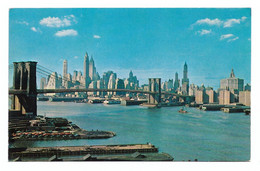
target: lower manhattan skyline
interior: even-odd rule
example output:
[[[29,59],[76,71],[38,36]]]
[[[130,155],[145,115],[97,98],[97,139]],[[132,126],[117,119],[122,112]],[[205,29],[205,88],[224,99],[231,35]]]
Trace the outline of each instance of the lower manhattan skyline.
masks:
[[[191,83],[219,88],[219,80],[228,77],[231,70],[233,67],[237,77],[245,79],[245,83],[251,83],[250,65],[251,47],[251,12],[249,8],[237,9],[233,9],[54,9],[11,9],[10,18],[10,48],[9,52],[10,56],[9,64],[15,61],[28,60],[35,60],[40,64],[62,74],[62,63],[65,58],[68,62],[68,72],[72,74],[74,70],[83,70],[83,65],[84,55],[86,51],[94,58],[95,62],[96,68],[100,75],[110,70],[116,73],[121,78],[127,78],[130,70],[135,74],[140,82],[140,85],[147,84],[149,77],[161,77],[163,82],[169,79],[174,79],[175,73],[178,72],[180,78],[184,77],[182,71],[185,60],[190,68],[188,74]]]

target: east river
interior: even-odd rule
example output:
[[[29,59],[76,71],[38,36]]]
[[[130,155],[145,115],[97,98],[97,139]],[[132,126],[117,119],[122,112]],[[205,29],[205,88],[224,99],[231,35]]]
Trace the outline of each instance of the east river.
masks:
[[[15,142],[12,146],[21,147],[66,146],[97,145],[122,144],[130,144],[145,143],[149,142],[158,147],[160,152],[166,152],[173,156],[175,161],[192,160],[197,159],[200,161],[246,161],[250,159],[250,116],[247,116],[243,113],[234,113],[230,114],[219,111],[202,111],[195,108],[186,108],[187,114],[177,113],[181,107],[165,107],[157,109],[150,109],[146,107],[138,106],[105,105],[101,104],[69,103],[71,102],[38,102],[38,114],[50,117],[64,117],[76,124],[80,127],[87,130],[103,130],[112,131],[117,134],[115,137],[107,139],[90,140],[86,139],[76,140],[50,141],[20,142]]]

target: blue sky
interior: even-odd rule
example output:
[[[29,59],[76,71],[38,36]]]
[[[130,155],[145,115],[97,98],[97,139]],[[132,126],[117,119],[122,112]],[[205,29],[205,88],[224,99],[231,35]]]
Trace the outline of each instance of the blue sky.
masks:
[[[228,77],[233,67],[236,76],[245,79],[245,83],[250,83],[251,67],[251,10],[248,8],[240,8],[232,9],[228,8],[218,9],[188,8],[151,9],[147,8],[129,9],[56,9],[11,9],[9,21],[9,64],[15,61],[22,61],[35,60],[41,65],[62,74],[62,61],[67,58],[70,74],[75,70],[83,70],[83,65],[84,55],[86,51],[94,58],[97,70],[102,75],[104,71],[113,70],[121,78],[127,78],[130,70],[137,76],[141,84],[148,83],[148,77],[160,77],[164,81],[170,79],[174,79],[175,72],[179,72],[179,78],[182,78],[183,66],[186,60],[188,67],[188,75],[190,82],[199,85],[203,84],[218,88],[220,83],[220,79]]]

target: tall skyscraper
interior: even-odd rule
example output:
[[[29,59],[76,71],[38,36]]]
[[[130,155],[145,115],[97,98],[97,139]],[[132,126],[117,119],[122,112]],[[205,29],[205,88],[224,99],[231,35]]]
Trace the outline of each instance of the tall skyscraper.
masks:
[[[94,70],[95,65],[94,67],[94,61],[92,55],[91,58],[89,62],[89,76],[91,80],[94,80],[94,72],[95,68]]]
[[[62,86],[65,86],[67,78],[68,69],[68,65],[67,60],[64,60],[63,63],[63,77]]]
[[[244,85],[244,80],[242,79],[236,78],[234,72],[234,70],[232,69],[230,74],[230,78],[224,79],[223,78],[220,82],[220,89],[226,89],[232,91],[236,90],[240,91],[243,91]]]
[[[89,70],[89,58],[87,52],[86,53],[84,59],[83,75],[84,80],[85,88],[88,88],[89,83],[90,85]]]
[[[184,65],[183,75],[182,84],[187,83],[189,86],[188,72],[188,67],[186,63],[186,61]]]
[[[178,73],[176,71],[175,75],[174,88],[175,92],[179,87],[179,84]]]
[[[188,68],[186,62],[185,62],[184,66],[183,75],[182,84],[181,91],[183,95],[188,95],[189,91],[189,85],[188,72]]]

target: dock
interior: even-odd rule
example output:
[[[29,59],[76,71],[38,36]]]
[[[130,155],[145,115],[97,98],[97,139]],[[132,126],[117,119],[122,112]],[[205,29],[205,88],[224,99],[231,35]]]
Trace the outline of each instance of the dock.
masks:
[[[131,154],[136,152],[143,153],[156,153],[158,152],[158,148],[153,145],[149,143],[147,144],[135,144],[113,145],[103,145],[81,146],[71,146],[49,147],[45,147],[23,148],[9,148],[9,157],[10,159],[14,159],[18,157],[51,157],[55,155],[58,157],[69,156],[75,156],[88,155],[86,154],[93,155],[103,155],[124,154]]]

